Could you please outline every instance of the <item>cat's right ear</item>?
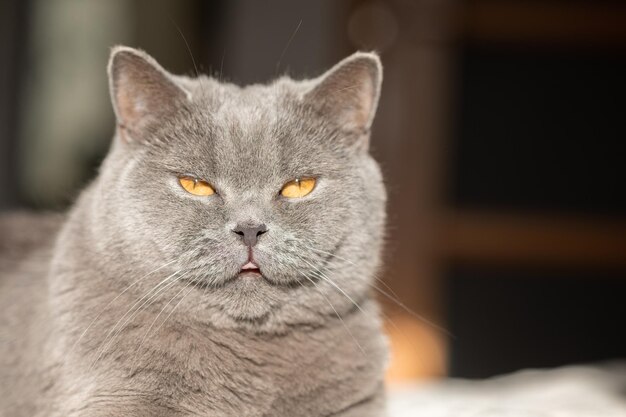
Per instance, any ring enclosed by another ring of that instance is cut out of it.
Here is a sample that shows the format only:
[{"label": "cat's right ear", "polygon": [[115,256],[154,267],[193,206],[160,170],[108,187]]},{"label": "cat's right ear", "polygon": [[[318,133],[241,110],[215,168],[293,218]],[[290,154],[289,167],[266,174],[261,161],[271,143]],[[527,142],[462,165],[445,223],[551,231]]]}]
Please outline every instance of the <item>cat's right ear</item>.
[{"label": "cat's right ear", "polygon": [[119,46],[112,49],[108,67],[109,83],[112,102],[117,121],[118,131],[121,138],[126,141],[138,141],[147,140],[146,129],[151,124],[177,111],[180,106],[190,98],[189,93],[179,86],[170,74],[165,70],[150,56],[142,51],[127,47]]}]

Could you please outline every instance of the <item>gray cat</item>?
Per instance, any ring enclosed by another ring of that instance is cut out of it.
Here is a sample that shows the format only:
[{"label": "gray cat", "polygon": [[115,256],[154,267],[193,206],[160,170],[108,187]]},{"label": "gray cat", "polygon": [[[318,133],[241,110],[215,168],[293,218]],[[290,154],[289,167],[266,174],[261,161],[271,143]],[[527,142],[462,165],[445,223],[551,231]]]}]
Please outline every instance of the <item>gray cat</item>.
[{"label": "gray cat", "polygon": [[320,416],[363,417],[384,415],[383,373],[388,355],[377,306],[369,291],[379,264],[385,218],[386,195],[378,165],[368,153],[369,134],[380,91],[382,69],[377,55],[357,52],[317,79],[303,81],[281,78],[268,85],[240,87],[203,76],[194,79],[169,74],[145,52],[119,46],[112,51],[109,67],[110,89],[118,126],[113,143],[96,179],[83,191],[66,218],[19,215],[5,216],[0,223],[0,416]]}]

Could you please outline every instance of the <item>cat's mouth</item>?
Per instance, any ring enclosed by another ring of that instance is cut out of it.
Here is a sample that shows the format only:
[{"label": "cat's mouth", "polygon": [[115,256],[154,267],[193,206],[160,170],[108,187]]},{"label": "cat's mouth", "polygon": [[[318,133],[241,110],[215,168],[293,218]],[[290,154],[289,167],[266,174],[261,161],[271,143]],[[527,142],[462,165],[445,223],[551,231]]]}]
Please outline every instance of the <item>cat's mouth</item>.
[{"label": "cat's mouth", "polygon": [[253,261],[249,261],[243,266],[242,267],[238,275],[238,277],[262,277],[261,271],[258,265]]}]

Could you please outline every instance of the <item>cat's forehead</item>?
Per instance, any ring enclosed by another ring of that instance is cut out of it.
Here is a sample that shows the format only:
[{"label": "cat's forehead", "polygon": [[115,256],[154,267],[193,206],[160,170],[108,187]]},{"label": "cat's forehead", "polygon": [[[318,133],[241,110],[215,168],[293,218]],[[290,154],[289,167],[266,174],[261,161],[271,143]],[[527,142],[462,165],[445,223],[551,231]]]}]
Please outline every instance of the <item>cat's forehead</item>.
[{"label": "cat's forehead", "polygon": [[268,111],[276,110],[276,106],[283,104],[285,99],[297,100],[306,87],[306,82],[295,81],[287,77],[283,77],[266,84],[255,84],[243,86],[225,82],[212,78],[201,76],[195,79],[183,78],[176,78],[190,94],[191,101],[201,106],[209,106],[215,113],[223,112],[230,115],[237,107],[244,111],[258,109],[264,109]]},{"label": "cat's forehead", "polygon": [[217,85],[204,81],[194,85],[194,104],[191,109],[195,122],[194,137],[186,138],[185,145],[188,149],[181,150],[185,155],[194,154],[187,162],[195,164],[192,169],[248,186],[261,184],[269,180],[315,171],[316,162],[324,151],[320,143],[316,142],[311,127],[315,125],[311,117],[303,117],[297,98],[297,91],[289,86],[281,85],[250,86],[243,88],[231,85]]},{"label": "cat's forehead", "polygon": [[255,135],[265,130],[274,129],[280,118],[290,107],[284,98],[274,89],[266,87],[254,87],[242,88],[228,88],[216,98],[208,101],[202,110],[209,112],[211,121],[215,126],[232,131],[235,139],[240,137],[245,133]]},{"label": "cat's forehead", "polygon": [[298,105],[291,93],[272,85],[249,86],[244,88],[228,85],[222,87],[223,91],[216,99],[211,100],[206,109],[209,113],[208,122],[212,133],[211,138],[216,146],[236,158],[246,158],[250,162],[277,154],[282,147],[291,145],[289,141],[281,140],[287,137],[291,137],[305,125],[308,121],[294,117]]}]

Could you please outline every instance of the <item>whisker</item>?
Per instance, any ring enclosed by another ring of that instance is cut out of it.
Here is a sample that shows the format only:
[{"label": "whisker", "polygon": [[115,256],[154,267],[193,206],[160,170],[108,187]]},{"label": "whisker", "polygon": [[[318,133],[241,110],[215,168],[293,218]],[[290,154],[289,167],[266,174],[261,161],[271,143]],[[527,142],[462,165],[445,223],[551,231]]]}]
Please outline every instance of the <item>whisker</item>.
[{"label": "whisker", "polygon": [[[318,277],[324,280],[334,287],[339,291],[350,301],[362,312],[366,314],[365,312],[357,302],[348,294],[328,277],[320,271],[318,273]],[[301,257],[301,260],[309,265],[310,267],[315,268],[314,266],[305,259]]]},{"label": "whisker", "polygon": [[139,351],[146,339],[150,331],[153,327],[157,321],[158,319],[165,310],[179,294],[183,292],[193,281],[189,279],[189,282],[169,300],[163,307],[154,319],[149,327],[145,333],[137,349],[137,351]]},{"label": "whisker", "polygon": [[[187,296],[188,294],[192,292],[195,288],[192,286],[187,293],[186,292],[183,296],[164,320],[155,331],[156,334],[158,331],[166,322],[172,315],[176,309],[182,302]],[[187,288],[190,284],[195,282],[191,280],[190,279],[188,286],[187,284]]]},{"label": "whisker", "polygon": [[200,84],[203,93],[205,93],[204,84],[202,83],[202,79],[200,76],[198,68],[190,47],[190,46],[181,29],[176,23],[173,19],[170,18],[171,22],[175,27],[180,35],[185,45],[188,52],[193,65],[196,76]]},{"label": "whisker", "polygon": [[176,23],[173,19],[170,18],[171,23],[173,24],[180,35],[184,43],[189,54],[195,71],[196,77],[199,77],[199,71],[189,45],[181,29]]},{"label": "whisker", "polygon": [[[412,316],[430,326],[452,338],[456,337],[452,333],[443,327],[431,321],[418,313],[415,312],[399,300],[399,296],[393,291],[393,289],[380,278],[373,274],[372,276],[389,290],[393,295],[391,295],[373,283],[369,283],[374,289],[378,291],[396,304]],[[335,254],[305,245],[303,245],[307,248],[314,251],[331,256],[346,262],[354,266],[357,266],[357,264],[347,259],[341,257]]]},{"label": "whisker", "polygon": [[[400,328],[391,317],[386,314],[382,311],[377,312],[383,317],[385,321],[389,323],[399,332],[400,332],[407,342],[410,344],[414,351],[418,351],[418,348],[408,336],[405,331]],[[312,267],[318,271],[318,273],[313,272],[314,276],[322,277],[317,274],[321,272],[318,268],[311,264],[301,257],[300,258]],[[365,311],[364,314],[368,314]]]},{"label": "whisker", "polygon": [[298,272],[308,280],[308,281],[312,283],[316,290],[326,301],[335,313],[337,317],[341,322],[344,328],[349,335],[357,346],[363,355],[366,356],[365,351],[351,331],[341,316],[333,305],[330,300],[317,286],[314,280],[313,280],[301,271]]},{"label": "whisker", "polygon": [[[353,266],[358,266],[357,264],[347,259],[333,253],[325,251],[312,247],[305,245],[304,245],[306,248],[317,252],[323,254],[334,257],[340,260],[347,262]],[[375,274],[372,274],[373,278],[378,281],[388,289],[395,297],[399,298],[399,297],[388,284],[385,283],[384,280],[379,277]]]},{"label": "whisker", "polygon": [[65,355],[66,359],[82,339],[88,331],[108,308],[118,299],[131,288],[137,284],[142,281],[150,275],[170,265],[177,260],[173,260],[157,268],[141,277],[128,286],[119,294],[108,303],[100,312],[89,324]]},{"label": "whisker", "polygon": [[[143,311],[155,302],[155,298],[165,291],[173,287],[176,283],[184,278],[185,274],[184,274],[177,277],[170,282],[165,285],[153,294],[138,307],[135,310],[126,320],[120,327],[114,335],[112,339],[117,337],[123,330],[125,328],[126,324],[133,320],[142,311]],[[110,343],[114,342],[111,339]]]},{"label": "whisker", "polygon": [[375,285],[371,284],[373,288],[393,301],[404,310],[412,316],[441,332],[450,337],[453,338],[455,337],[451,332],[446,329],[427,319],[421,315],[413,311],[400,301],[396,298],[393,297]]},{"label": "whisker", "polygon": [[290,37],[281,54],[277,62],[275,71],[277,76],[279,72],[279,68],[282,60],[289,47],[299,30],[303,22],[302,18],[298,24],[294,31]]},{"label": "whisker", "polygon": [[[158,319],[165,310],[172,302],[177,297],[195,281],[189,280],[187,284],[172,297],[168,302],[160,311],[152,322],[148,329],[145,333],[139,345],[136,350],[137,354],[140,352],[141,348],[146,340],[148,335],[150,331],[157,321]],[[155,329],[154,333],[157,334],[159,330],[164,324],[178,306],[182,301],[194,288],[192,287],[179,301],[161,324]],[[135,372],[133,371],[131,374]]]},{"label": "whisker", "polygon": [[223,68],[224,61],[226,53],[226,48],[224,47],[222,56],[221,58],[219,75],[218,78],[219,82],[222,82]]},{"label": "whisker", "polygon": [[[170,280],[181,271],[179,270],[170,275],[163,280],[150,290],[135,303],[130,308],[118,321],[114,327],[108,332],[99,347],[100,353],[90,367],[91,370],[95,364],[102,356],[111,344],[112,342],[123,329],[128,322],[132,319],[137,312],[151,300],[161,292],[174,284],[181,276],[174,279],[170,282],[163,286],[161,286]],[[114,333],[120,324],[130,313],[130,317],[126,320],[115,334]],[[145,300],[148,296],[149,298]],[[140,303],[141,305],[137,307]]]}]

